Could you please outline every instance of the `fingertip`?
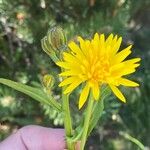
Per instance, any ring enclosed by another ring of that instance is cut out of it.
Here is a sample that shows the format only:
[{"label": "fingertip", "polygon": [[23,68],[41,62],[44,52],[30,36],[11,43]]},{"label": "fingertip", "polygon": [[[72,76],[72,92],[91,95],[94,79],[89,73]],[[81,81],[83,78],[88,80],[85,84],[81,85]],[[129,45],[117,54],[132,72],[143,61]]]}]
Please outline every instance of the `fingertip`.
[{"label": "fingertip", "polygon": [[28,149],[33,150],[43,150],[41,149],[47,150],[51,149],[56,150],[61,150],[65,148],[66,148],[65,139],[65,134],[64,129],[56,129],[44,127],[32,125],[24,127],[20,130],[22,138],[24,142],[28,148]]}]

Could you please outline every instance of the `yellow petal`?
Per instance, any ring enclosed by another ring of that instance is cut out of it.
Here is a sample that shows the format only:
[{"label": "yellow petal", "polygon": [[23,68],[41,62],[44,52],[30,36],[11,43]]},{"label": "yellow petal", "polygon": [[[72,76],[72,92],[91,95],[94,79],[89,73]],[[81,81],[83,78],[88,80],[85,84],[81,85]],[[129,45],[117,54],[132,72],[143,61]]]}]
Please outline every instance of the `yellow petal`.
[{"label": "yellow petal", "polygon": [[99,41],[99,34],[97,33],[95,33],[94,38],[95,43],[98,47]]},{"label": "yellow petal", "polygon": [[68,47],[76,54],[76,58],[78,56],[82,61],[82,57],[84,57],[84,56],[81,50],[78,45],[74,42],[70,42],[68,45]]},{"label": "yellow petal", "polygon": [[106,40],[106,44],[108,44],[108,45],[112,43],[113,35],[114,34],[110,34],[108,38]]},{"label": "yellow petal", "polygon": [[112,56],[116,54],[118,51],[120,47],[122,41],[122,37],[121,37],[116,41],[118,42],[114,43],[114,47],[112,44],[113,47],[112,50]]},{"label": "yellow petal", "polygon": [[104,34],[100,34],[100,41],[103,43],[105,40],[105,35]]},{"label": "yellow petal", "polygon": [[95,56],[99,54],[99,50],[101,46],[100,43],[100,37],[98,33],[95,33],[94,38],[91,42],[92,49],[91,47],[92,54],[93,52]]},{"label": "yellow petal", "polygon": [[134,64],[142,60],[140,59],[142,58],[132,58],[134,59],[130,59],[126,61],[123,62],[127,65],[129,65]]},{"label": "yellow petal", "polygon": [[79,74],[80,73],[75,70],[70,71],[69,69],[69,71],[65,71],[59,74],[59,76],[75,76]]},{"label": "yellow petal", "polygon": [[130,53],[131,55],[131,50],[130,50],[132,46],[131,44],[130,46],[129,46],[115,55],[112,59],[113,59],[112,62],[113,60],[113,64],[119,63],[123,61]]},{"label": "yellow petal", "polygon": [[99,53],[97,54],[102,55],[104,55],[105,51],[105,44],[106,46],[105,41],[105,35],[104,34],[100,34],[99,43]]},{"label": "yellow petal", "polygon": [[134,64],[133,67],[136,68],[140,66],[140,64]]},{"label": "yellow petal", "polygon": [[125,68],[127,69],[123,69],[122,71],[119,71],[121,72],[117,74],[120,74],[121,76],[130,74],[135,72],[136,70],[133,68]]},{"label": "yellow petal", "polygon": [[79,102],[79,108],[80,110],[86,101],[88,97],[90,88],[88,84],[86,84],[80,95]]},{"label": "yellow petal", "polygon": [[60,61],[59,60],[56,64],[61,67],[67,69],[71,68],[70,67],[70,64],[65,62]]},{"label": "yellow petal", "polygon": [[81,38],[83,37],[78,36],[78,40],[80,43],[81,50],[85,52],[86,48],[85,41]]},{"label": "yellow petal", "polygon": [[99,39],[99,35],[100,34],[96,33],[94,35],[94,40],[98,41],[97,40]]},{"label": "yellow petal", "polygon": [[79,84],[80,86],[80,84],[82,81],[78,79],[77,79],[72,83],[65,89],[64,94],[65,94],[72,92]]},{"label": "yellow petal", "polygon": [[105,35],[104,34],[100,34],[100,46],[104,46],[105,39]]},{"label": "yellow petal", "polygon": [[74,77],[69,77],[63,80],[59,85],[59,87],[64,86],[70,84],[76,80],[76,77],[72,76]]},{"label": "yellow petal", "polygon": [[121,76],[125,75],[130,74],[136,71],[135,68],[136,68],[141,64],[134,64],[130,62],[126,61],[124,62],[122,62],[118,64],[113,65],[110,69],[111,73],[114,77],[114,75],[118,76],[117,75]]},{"label": "yellow petal", "polygon": [[97,100],[99,99],[100,92],[98,83],[96,83],[92,85],[92,91],[94,99]]},{"label": "yellow petal", "polygon": [[125,66],[126,67],[124,63],[121,63],[113,65],[110,69],[111,72],[117,71],[121,69]]},{"label": "yellow petal", "polygon": [[56,64],[61,67],[65,69],[70,69],[79,70],[79,67],[77,66],[80,66],[79,60],[74,61],[70,62],[65,60],[64,62],[62,61],[58,61]]},{"label": "yellow petal", "polygon": [[120,84],[126,86],[134,87],[139,86],[139,84],[135,82],[124,78],[120,78],[119,81]]},{"label": "yellow petal", "polygon": [[63,55],[64,60],[68,62],[72,62],[71,63],[73,62],[77,64],[78,63],[79,65],[78,60],[74,55],[73,57],[73,55],[66,52],[64,52]]},{"label": "yellow petal", "polygon": [[[89,50],[90,42],[89,40],[83,40],[82,37],[79,36],[78,39],[79,43],[80,41],[80,45],[81,51],[82,51],[84,56],[89,57],[89,52],[90,48]],[[85,58],[84,57],[84,59],[85,59]]]},{"label": "yellow petal", "polygon": [[117,87],[113,85],[109,85],[113,92],[121,101],[126,102],[126,100],[122,93],[121,92]]},{"label": "yellow petal", "polygon": [[111,46],[114,46],[117,41],[118,37],[116,34],[115,36],[112,40]]}]

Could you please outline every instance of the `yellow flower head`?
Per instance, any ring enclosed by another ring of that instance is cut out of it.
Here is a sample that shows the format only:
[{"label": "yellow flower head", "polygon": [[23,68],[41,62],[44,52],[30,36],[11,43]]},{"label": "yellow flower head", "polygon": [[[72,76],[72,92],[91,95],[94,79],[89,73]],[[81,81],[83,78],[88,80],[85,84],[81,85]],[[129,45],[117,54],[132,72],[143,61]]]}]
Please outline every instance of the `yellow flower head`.
[{"label": "yellow flower head", "polygon": [[78,37],[79,45],[72,41],[67,45],[70,49],[69,51],[63,52],[63,60],[58,62],[57,61],[57,65],[63,68],[63,72],[59,76],[67,77],[58,85],[61,86],[66,86],[64,94],[70,93],[78,86],[79,86],[82,82],[84,86],[81,92],[79,100],[79,109],[83,106],[87,99],[90,91],[91,90],[95,100],[98,100],[100,95],[100,89],[101,85],[105,84],[109,85],[113,92],[121,101],[126,102],[126,99],[118,88],[119,85],[129,86],[134,87],[140,85],[123,77],[134,72],[137,67],[141,64],[139,64],[140,58],[136,58],[128,60],[124,60],[131,52],[131,45],[121,51],[119,51],[120,46],[122,41],[122,37],[113,36],[113,34],[109,35],[109,37],[105,40],[104,34],[99,35],[97,32],[92,40],[84,40],[80,37]]}]

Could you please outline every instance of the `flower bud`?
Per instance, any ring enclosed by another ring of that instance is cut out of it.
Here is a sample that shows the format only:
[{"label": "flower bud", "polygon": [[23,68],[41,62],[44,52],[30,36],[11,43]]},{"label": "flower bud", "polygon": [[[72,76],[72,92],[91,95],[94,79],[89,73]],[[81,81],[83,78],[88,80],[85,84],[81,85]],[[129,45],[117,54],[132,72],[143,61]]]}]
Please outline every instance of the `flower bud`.
[{"label": "flower bud", "polygon": [[49,55],[51,54],[52,50],[51,46],[48,42],[46,35],[42,40],[41,38],[41,45],[43,50]]},{"label": "flower bud", "polygon": [[64,48],[63,47],[66,45],[66,39],[63,29],[60,27],[54,27],[48,31],[47,35],[47,39],[50,44],[52,48],[52,49],[56,50],[60,50]]},{"label": "flower bud", "polygon": [[43,81],[42,79],[43,84],[46,89],[52,88],[54,84],[54,77],[52,75],[46,74],[45,76],[44,74]]}]

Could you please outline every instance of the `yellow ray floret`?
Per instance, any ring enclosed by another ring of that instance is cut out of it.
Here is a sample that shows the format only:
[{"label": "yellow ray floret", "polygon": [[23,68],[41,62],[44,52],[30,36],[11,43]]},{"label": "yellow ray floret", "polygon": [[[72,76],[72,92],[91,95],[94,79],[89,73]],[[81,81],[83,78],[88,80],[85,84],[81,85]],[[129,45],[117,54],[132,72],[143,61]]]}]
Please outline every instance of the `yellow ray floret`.
[{"label": "yellow ray floret", "polygon": [[136,71],[136,69],[139,65],[140,58],[136,58],[127,60],[125,60],[131,53],[132,46],[130,45],[126,48],[120,51],[120,46],[122,41],[122,37],[117,37],[119,36],[111,34],[106,40],[104,34],[99,35],[97,32],[92,40],[85,40],[78,36],[79,45],[72,41],[68,45],[70,50],[63,52],[63,60],[58,62],[57,61],[57,65],[64,69],[60,76],[65,77],[59,85],[60,87],[65,86],[64,94],[70,93],[77,87],[81,84],[84,84],[83,88],[80,95],[79,102],[79,108],[82,108],[88,98],[90,90],[91,91],[95,100],[98,100],[100,95],[100,88],[103,84],[107,84],[111,88],[113,92],[121,101],[126,102],[126,100],[122,93],[118,87],[120,85],[132,87],[139,86],[139,84],[133,81],[126,79],[124,76],[132,73]]}]

